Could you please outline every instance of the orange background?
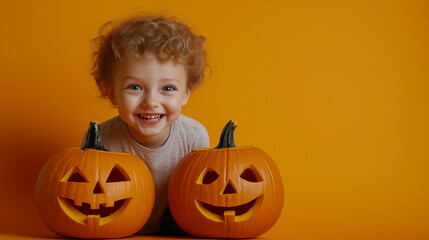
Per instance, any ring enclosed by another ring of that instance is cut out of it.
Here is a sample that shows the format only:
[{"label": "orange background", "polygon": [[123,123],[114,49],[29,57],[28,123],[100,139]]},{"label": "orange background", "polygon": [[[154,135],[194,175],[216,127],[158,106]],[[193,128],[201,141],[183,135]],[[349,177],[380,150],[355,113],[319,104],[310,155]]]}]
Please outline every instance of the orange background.
[{"label": "orange background", "polygon": [[5,1],[0,9],[0,107],[1,111],[0,136],[1,157],[0,178],[0,238],[14,236],[18,238],[55,236],[41,222],[34,205],[34,185],[42,165],[55,153],[69,146],[78,146],[90,120],[104,121],[116,115],[116,111],[103,99],[98,98],[98,92],[90,74],[91,39],[97,35],[98,29],[106,21],[127,16],[132,11],[148,10],[174,15],[191,26],[194,31],[207,37],[207,49],[211,57],[212,72],[202,87],[193,94],[183,113],[204,123],[209,133],[212,147],[216,145],[223,125],[230,119],[237,120],[236,145],[255,145],[266,151],[278,164],[285,186],[285,206],[277,224],[261,237],[267,239],[429,239],[429,1],[372,1],[313,1],[223,0],[209,1],[187,0],[117,1],[113,0],[81,1]]}]

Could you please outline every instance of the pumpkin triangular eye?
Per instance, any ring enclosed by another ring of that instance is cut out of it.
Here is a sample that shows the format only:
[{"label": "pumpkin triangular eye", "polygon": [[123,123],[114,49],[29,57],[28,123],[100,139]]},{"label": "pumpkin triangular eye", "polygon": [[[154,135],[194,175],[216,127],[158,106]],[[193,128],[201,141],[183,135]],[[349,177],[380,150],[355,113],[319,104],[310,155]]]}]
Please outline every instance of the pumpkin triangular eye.
[{"label": "pumpkin triangular eye", "polygon": [[215,171],[211,170],[207,171],[203,179],[202,183],[205,184],[209,184],[215,181],[219,176]]},{"label": "pumpkin triangular eye", "polygon": [[252,166],[242,171],[244,172],[240,175],[240,179],[241,178],[247,181],[252,182],[261,182],[262,180],[262,178],[253,166]]},{"label": "pumpkin triangular eye", "polygon": [[67,182],[88,182],[85,178],[79,171],[76,167],[73,172],[67,180]]},{"label": "pumpkin triangular eye", "polygon": [[113,169],[111,171],[106,181],[107,182],[115,182],[130,181],[130,179],[122,169],[117,165],[115,165]]}]

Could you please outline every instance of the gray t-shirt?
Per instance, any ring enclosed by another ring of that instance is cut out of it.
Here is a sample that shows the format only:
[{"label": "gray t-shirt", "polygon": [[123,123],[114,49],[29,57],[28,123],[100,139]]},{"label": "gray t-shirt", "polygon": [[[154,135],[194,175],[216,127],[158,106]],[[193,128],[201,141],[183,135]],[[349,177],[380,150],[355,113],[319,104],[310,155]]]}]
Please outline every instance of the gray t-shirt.
[{"label": "gray t-shirt", "polygon": [[160,228],[162,216],[168,205],[167,194],[169,179],[174,169],[180,160],[188,153],[194,149],[209,147],[209,139],[208,134],[204,126],[195,120],[180,114],[178,119],[172,124],[169,137],[163,145],[157,148],[153,149],[145,147],[137,142],[130,134],[125,122],[118,116],[111,119],[101,124],[101,134],[104,145],[109,151],[118,152],[129,152],[141,158],[148,167],[152,175],[155,186],[155,204],[151,215],[148,221],[145,225],[139,232],[139,234],[149,234],[156,233]]}]

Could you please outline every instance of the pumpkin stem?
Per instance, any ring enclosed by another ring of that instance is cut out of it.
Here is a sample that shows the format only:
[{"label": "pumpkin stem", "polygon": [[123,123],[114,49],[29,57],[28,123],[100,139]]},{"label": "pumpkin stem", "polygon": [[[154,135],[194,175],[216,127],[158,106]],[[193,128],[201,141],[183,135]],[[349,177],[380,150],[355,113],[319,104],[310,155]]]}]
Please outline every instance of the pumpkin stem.
[{"label": "pumpkin stem", "polygon": [[236,127],[237,127],[237,123],[231,120],[225,125],[225,126],[222,131],[219,143],[214,149],[229,148],[237,147],[236,146],[234,142],[234,138],[233,134]]},{"label": "pumpkin stem", "polygon": [[88,129],[87,134],[86,141],[84,147],[80,150],[90,149],[94,149],[104,151],[108,151],[104,146],[102,142],[101,136],[100,127],[99,123],[95,121],[91,121]]}]

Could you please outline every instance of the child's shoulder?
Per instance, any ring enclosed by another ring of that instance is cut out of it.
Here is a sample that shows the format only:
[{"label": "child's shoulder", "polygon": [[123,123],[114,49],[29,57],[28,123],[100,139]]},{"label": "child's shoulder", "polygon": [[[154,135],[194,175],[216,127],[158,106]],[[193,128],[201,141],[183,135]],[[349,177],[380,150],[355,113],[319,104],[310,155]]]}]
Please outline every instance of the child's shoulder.
[{"label": "child's shoulder", "polygon": [[120,116],[115,116],[117,117],[114,117],[101,123],[100,126],[102,131],[105,130],[111,130],[121,128],[123,123],[122,118],[121,120]]},{"label": "child's shoulder", "polygon": [[199,131],[206,131],[205,127],[199,122],[196,120],[186,116],[182,115],[180,115],[178,119],[177,119],[175,123],[176,123],[177,127],[184,129],[186,131],[192,132]]},{"label": "child's shoulder", "polygon": [[209,147],[209,137],[206,129],[201,123],[196,120],[186,116],[182,115],[175,121],[174,127],[176,135],[181,142],[187,142],[189,149],[189,151],[193,149],[200,148],[205,148]]},{"label": "child's shoulder", "polygon": [[123,136],[124,134],[124,130],[127,128],[124,128],[125,124],[121,118],[119,117],[121,116],[116,116],[100,124],[100,129],[103,136],[103,138],[107,138]]}]

